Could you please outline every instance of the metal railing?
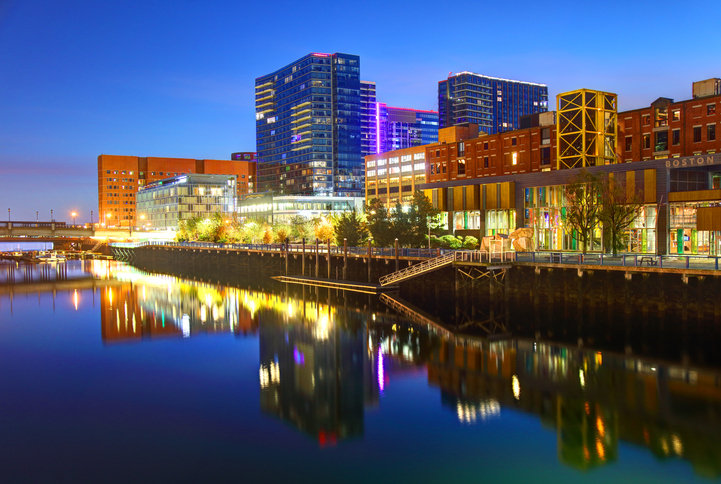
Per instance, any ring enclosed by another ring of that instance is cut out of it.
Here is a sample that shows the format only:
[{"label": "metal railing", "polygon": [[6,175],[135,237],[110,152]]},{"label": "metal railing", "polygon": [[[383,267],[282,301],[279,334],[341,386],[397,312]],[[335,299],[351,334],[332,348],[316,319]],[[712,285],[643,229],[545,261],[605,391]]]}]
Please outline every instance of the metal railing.
[{"label": "metal railing", "polygon": [[425,273],[430,272],[450,264],[455,260],[456,254],[452,252],[427,261],[422,262],[406,268],[381,277],[379,280],[381,286],[385,286],[397,282],[415,277]]},{"label": "metal railing", "polygon": [[626,254],[620,254],[615,256],[597,253],[587,254],[555,252],[516,252],[516,258],[517,262],[541,263],[547,263],[565,265],[588,265],[630,267],[645,267],[677,269],[719,270],[719,257],[713,256],[683,255]]}]

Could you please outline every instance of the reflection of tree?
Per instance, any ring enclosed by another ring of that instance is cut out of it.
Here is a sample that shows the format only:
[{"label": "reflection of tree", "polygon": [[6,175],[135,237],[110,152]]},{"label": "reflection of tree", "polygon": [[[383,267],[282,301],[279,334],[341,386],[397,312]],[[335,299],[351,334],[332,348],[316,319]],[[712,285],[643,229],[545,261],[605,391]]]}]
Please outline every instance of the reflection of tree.
[{"label": "reflection of tree", "polygon": [[718,386],[719,375],[681,368],[659,366],[642,361],[540,343],[479,341],[474,344],[457,344],[446,339],[428,362],[428,382],[441,388],[447,406],[455,406],[459,420],[464,423],[481,421],[494,401],[500,404],[500,413],[505,408],[513,408],[538,415],[542,422],[556,431],[559,461],[580,470],[587,470],[618,460],[618,442],[622,440],[644,446],[660,459],[683,458],[692,463],[697,473],[709,477],[721,477],[721,447],[716,440],[721,427],[721,391]]}]

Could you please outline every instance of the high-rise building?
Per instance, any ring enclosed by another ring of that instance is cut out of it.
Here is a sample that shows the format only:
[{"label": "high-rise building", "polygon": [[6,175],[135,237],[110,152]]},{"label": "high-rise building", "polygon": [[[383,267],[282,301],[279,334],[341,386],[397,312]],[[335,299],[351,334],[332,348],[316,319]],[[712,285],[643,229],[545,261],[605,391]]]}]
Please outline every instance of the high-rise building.
[{"label": "high-rise building", "polygon": [[364,196],[364,164],[361,146],[361,89],[359,56],[339,53],[331,54],[312,53],[274,72],[257,78],[255,84],[258,185],[260,191],[269,191],[279,194],[291,194],[325,196]]},{"label": "high-rise building", "polygon": [[438,113],[434,111],[428,111],[394,107],[390,107],[383,103],[376,103],[377,114],[375,128],[377,139],[376,151],[367,154],[383,153],[389,151],[419,146],[438,142]]},{"label": "high-rise building", "polygon": [[361,151],[363,157],[377,153],[377,114],[376,91],[376,86],[374,82],[365,81],[361,81]]},{"label": "high-rise building", "polygon": [[438,100],[440,128],[468,123],[479,124],[479,131],[491,134],[518,129],[520,116],[548,111],[548,89],[546,85],[534,83],[503,79],[466,72],[453,74],[438,83]]}]

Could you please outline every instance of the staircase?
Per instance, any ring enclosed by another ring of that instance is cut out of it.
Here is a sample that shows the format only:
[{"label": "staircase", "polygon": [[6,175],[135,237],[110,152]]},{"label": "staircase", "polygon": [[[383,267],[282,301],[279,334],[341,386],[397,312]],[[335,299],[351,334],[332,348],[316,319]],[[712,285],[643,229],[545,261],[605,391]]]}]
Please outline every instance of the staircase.
[{"label": "staircase", "polygon": [[409,267],[393,273],[381,277],[379,281],[381,286],[384,286],[397,283],[405,280],[410,279],[452,264],[455,259],[455,252],[451,252],[441,256]]}]

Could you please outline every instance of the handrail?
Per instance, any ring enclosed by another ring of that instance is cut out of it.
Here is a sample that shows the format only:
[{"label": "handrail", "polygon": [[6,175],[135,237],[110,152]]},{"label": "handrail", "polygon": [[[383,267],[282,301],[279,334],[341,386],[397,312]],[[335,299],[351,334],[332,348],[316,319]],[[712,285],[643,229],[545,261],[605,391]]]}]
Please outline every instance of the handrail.
[{"label": "handrail", "polygon": [[422,262],[390,274],[381,277],[379,281],[382,286],[418,275],[425,272],[429,272],[445,265],[452,263],[456,257],[456,251],[430,260]]}]

